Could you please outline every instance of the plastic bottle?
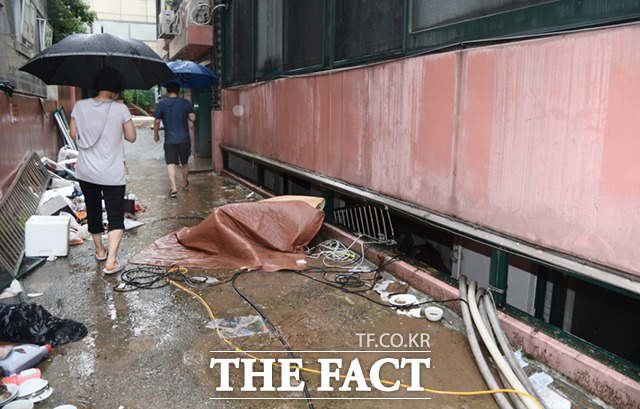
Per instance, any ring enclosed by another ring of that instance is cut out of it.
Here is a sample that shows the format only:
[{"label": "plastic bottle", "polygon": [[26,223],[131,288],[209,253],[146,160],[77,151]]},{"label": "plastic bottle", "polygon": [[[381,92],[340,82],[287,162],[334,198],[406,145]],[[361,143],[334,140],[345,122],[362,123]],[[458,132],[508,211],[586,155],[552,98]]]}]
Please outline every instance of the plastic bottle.
[{"label": "plastic bottle", "polygon": [[31,368],[35,366],[53,350],[49,344],[42,346],[31,344],[22,344],[24,345],[14,346],[11,352],[6,358],[0,360],[0,367],[2,367],[3,376],[8,376],[16,374],[23,370]]}]

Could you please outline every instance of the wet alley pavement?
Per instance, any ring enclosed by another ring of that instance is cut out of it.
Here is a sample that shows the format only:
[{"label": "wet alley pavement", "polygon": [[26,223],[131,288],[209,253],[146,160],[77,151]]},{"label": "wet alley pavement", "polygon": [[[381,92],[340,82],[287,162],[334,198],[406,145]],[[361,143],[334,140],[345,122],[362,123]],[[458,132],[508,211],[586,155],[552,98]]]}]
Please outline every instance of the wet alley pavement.
[{"label": "wet alley pavement", "polygon": [[[114,290],[120,283],[120,275],[108,276],[102,275],[103,262],[95,261],[93,244],[86,240],[83,244],[72,246],[68,256],[48,261],[24,277],[26,293],[43,293],[29,301],[41,305],[55,316],[82,322],[89,333],[78,341],[58,347],[38,366],[54,391],[50,398],[35,406],[44,409],[68,403],[81,408],[306,408],[308,404],[303,391],[242,391],[246,378],[241,368],[230,367],[229,391],[216,391],[221,385],[221,364],[210,368],[211,358],[288,358],[280,339],[285,341],[305,368],[320,369],[319,359],[343,359],[342,375],[347,375],[352,360],[357,357],[365,376],[371,376],[370,365],[385,358],[430,358],[430,368],[420,368],[420,386],[440,391],[481,391],[486,389],[470,350],[466,336],[455,328],[461,328],[461,319],[445,308],[444,321],[434,323],[421,318],[398,315],[396,311],[292,272],[248,272],[236,275],[239,271],[189,270],[186,274],[213,277],[219,282],[206,285],[185,286],[200,298],[176,286],[120,292]],[[154,241],[185,226],[195,226],[221,205],[261,199],[246,188],[214,172],[196,172],[190,175],[190,189],[170,199],[162,146],[154,141],[151,129],[139,129],[136,144],[126,144],[127,190],[146,211],[137,213],[137,220],[143,224],[124,233],[118,258],[125,261]],[[359,385],[354,379],[350,392],[337,390],[345,380],[329,382],[334,391],[318,390],[323,381],[319,373],[302,371],[302,375],[315,408],[395,408],[418,407],[447,408],[497,408],[491,395],[461,396],[409,391],[384,392],[369,383],[370,391],[354,391]],[[208,325],[212,318],[233,318],[259,315],[247,300],[256,305],[279,331],[259,327],[267,332],[224,340]],[[380,371],[380,379],[410,383],[413,378],[408,369],[397,370],[387,363]],[[281,368],[273,367],[273,387],[281,386]],[[380,302],[378,293],[367,291],[362,294]],[[309,272],[307,276],[323,281],[323,273]],[[257,377],[254,385],[259,389],[263,380]],[[126,269],[141,267],[130,263]],[[256,365],[254,371],[262,371],[261,365]],[[591,402],[590,407],[604,407]]]}]

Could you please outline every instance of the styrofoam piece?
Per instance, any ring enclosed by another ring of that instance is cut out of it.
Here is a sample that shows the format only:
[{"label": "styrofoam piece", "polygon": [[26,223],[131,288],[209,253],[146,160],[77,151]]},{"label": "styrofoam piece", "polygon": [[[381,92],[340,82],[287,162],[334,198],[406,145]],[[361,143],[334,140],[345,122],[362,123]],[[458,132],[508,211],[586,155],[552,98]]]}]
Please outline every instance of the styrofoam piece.
[{"label": "styrofoam piece", "polygon": [[65,196],[69,191],[73,194],[73,187],[64,188],[58,189],[56,188],[57,192],[46,194],[48,195],[44,196],[38,208],[38,212],[42,215],[47,216],[53,215],[63,209],[68,208],[72,210],[73,206],[73,202]]},{"label": "styrofoam piece", "polygon": [[70,220],[70,216],[48,216],[34,215],[29,218],[25,224],[25,256],[32,257],[67,256],[69,249],[69,240]]}]

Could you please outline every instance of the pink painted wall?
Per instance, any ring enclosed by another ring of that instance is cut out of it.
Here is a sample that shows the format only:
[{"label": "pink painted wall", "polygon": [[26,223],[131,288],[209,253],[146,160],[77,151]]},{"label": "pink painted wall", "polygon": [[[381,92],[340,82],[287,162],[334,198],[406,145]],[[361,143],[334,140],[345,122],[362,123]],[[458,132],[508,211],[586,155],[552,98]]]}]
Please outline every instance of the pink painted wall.
[{"label": "pink painted wall", "polygon": [[[10,98],[4,92],[0,92],[0,140],[0,197],[2,197],[11,184],[15,175],[31,152],[35,152],[41,157],[45,156],[56,160],[59,147],[57,132],[54,118],[50,113],[55,107],[55,101],[45,101],[46,112],[43,108],[39,99],[15,94]],[[9,103],[16,104],[18,113],[16,121],[12,123],[9,110]]]},{"label": "pink painted wall", "polygon": [[[377,191],[532,243],[583,258],[640,276],[640,257],[634,247],[640,240],[640,138],[636,135],[640,126],[639,104],[640,26],[630,26],[412,58],[354,69],[274,81],[223,91],[223,111],[214,112],[214,140]],[[242,117],[229,114],[236,104],[245,108]],[[221,157],[214,143],[214,159]],[[220,160],[213,165],[220,170]]]}]

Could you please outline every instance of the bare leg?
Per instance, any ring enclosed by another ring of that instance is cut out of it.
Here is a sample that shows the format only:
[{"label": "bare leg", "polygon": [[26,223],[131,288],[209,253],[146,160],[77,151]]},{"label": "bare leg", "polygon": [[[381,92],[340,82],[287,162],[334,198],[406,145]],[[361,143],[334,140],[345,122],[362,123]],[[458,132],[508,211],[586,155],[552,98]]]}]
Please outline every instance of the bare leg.
[{"label": "bare leg", "polygon": [[116,229],[108,232],[108,256],[105,267],[109,270],[119,267],[116,261],[116,257],[120,242],[123,235],[123,229]]},{"label": "bare leg", "polygon": [[171,185],[171,192],[177,192],[177,188],[175,180],[175,164],[168,164],[167,167],[167,172]]},{"label": "bare leg", "polygon": [[101,258],[105,256],[106,249],[102,241],[102,235],[103,234],[99,233],[97,234],[93,234],[91,235],[94,242],[95,247],[96,255]]},{"label": "bare leg", "polygon": [[182,188],[184,188],[187,186],[189,170],[189,164],[187,163],[181,165],[182,181]]}]

